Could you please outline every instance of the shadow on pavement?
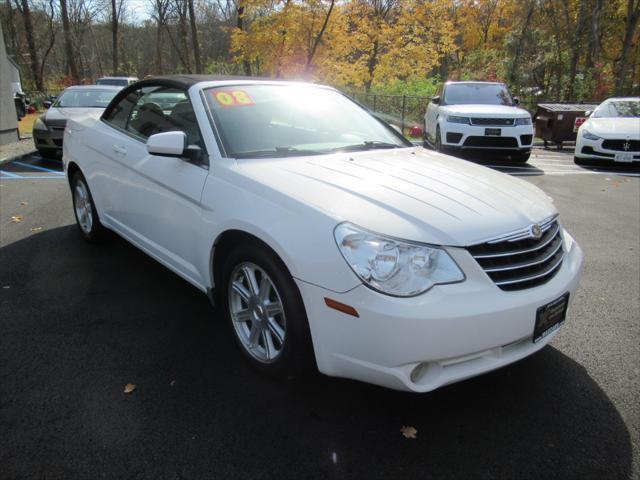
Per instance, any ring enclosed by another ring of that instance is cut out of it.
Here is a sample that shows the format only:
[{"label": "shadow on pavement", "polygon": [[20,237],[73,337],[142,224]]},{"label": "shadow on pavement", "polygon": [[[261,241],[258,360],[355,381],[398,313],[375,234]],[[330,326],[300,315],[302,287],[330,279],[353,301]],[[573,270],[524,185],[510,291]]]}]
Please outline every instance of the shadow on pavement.
[{"label": "shadow on pavement", "polygon": [[16,156],[0,166],[1,170],[11,175],[18,175],[22,177],[37,176],[47,176],[51,175],[60,176],[63,172],[63,164],[60,158],[43,157],[40,153],[34,151],[22,155]]},{"label": "shadow on pavement", "polygon": [[[391,391],[364,384],[317,375],[301,384],[283,384],[267,379],[247,367],[232,340],[230,329],[219,320],[201,293],[118,237],[97,246],[83,243],[74,225],[38,233],[0,249],[0,276],[3,287],[0,291],[0,431],[0,463],[7,478],[336,478],[559,478],[564,479],[629,478],[632,458],[629,432],[614,405],[582,366],[553,347],[502,370],[428,394],[418,395]],[[418,428],[417,440],[407,440],[399,434],[403,424]],[[123,394],[125,383],[138,385],[133,394]]]}]

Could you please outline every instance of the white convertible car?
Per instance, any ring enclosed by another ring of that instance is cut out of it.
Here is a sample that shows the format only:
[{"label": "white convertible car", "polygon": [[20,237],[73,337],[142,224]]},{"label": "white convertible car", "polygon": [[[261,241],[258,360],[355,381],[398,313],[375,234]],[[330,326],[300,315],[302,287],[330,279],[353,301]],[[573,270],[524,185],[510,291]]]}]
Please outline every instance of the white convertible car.
[{"label": "white convertible car", "polygon": [[628,97],[626,98],[611,98],[602,103],[591,113],[589,117],[580,127],[577,134],[575,152],[575,160],[577,164],[592,160],[618,162],[630,164],[640,164],[640,97]]},{"label": "white convertible car", "polygon": [[279,377],[292,378],[315,368],[328,375],[352,378],[396,389],[423,392],[507,365],[539,350],[553,338],[564,321],[581,272],[583,253],[561,222],[549,196],[525,181],[412,145],[395,130],[331,87],[243,78],[175,76],[143,80],[120,91],[100,119],[87,118],[69,121],[65,132],[64,159],[80,233],[90,242],[99,239],[106,229],[113,230],[202,291],[222,308],[238,345],[252,366]]}]

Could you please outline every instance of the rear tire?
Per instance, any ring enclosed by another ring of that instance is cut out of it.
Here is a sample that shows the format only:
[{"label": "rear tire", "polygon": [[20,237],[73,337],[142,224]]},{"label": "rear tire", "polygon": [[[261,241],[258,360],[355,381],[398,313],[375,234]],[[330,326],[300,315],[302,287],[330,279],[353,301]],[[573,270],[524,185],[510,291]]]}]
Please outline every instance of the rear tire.
[{"label": "rear tire", "polygon": [[229,255],[223,267],[223,282],[222,305],[236,342],[244,357],[254,369],[279,379],[296,379],[313,370],[314,365],[313,352],[306,311],[298,288],[283,262],[272,252],[259,244],[250,243],[236,247]]},{"label": "rear tire", "polygon": [[106,234],[106,230],[100,222],[94,201],[85,178],[81,172],[77,171],[73,176],[71,183],[71,187],[74,211],[77,225],[86,242],[95,243],[103,240]]}]

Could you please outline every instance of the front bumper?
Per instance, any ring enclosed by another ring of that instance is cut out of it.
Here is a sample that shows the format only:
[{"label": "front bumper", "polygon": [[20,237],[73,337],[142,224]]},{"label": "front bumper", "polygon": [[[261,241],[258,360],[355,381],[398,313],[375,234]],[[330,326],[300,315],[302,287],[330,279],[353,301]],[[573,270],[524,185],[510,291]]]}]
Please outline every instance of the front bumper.
[{"label": "front bumper", "polygon": [[[555,332],[534,344],[532,339],[537,309],[569,291],[572,300],[580,276],[583,260],[582,250],[565,231],[566,256],[558,273],[544,285],[520,291],[502,291],[493,283],[467,251],[461,248],[449,248],[449,252],[467,275],[467,280],[457,284],[437,286],[426,293],[413,298],[396,298],[378,293],[362,285],[341,294],[297,280],[308,314],[318,369],[327,375],[355,379],[398,390],[425,392],[507,365],[540,350],[554,337]],[[354,307],[359,314],[357,318],[326,307],[325,297]]]},{"label": "front bumper", "polygon": [[[608,149],[603,147],[603,143],[605,139],[591,140],[585,138],[580,135],[576,141],[575,156],[579,159],[584,159],[605,160],[622,164],[640,164],[640,151],[629,151]],[[622,162],[616,159],[616,156],[622,154],[630,155],[633,157],[630,162]]]},{"label": "front bumper", "polygon": [[[519,151],[528,151],[532,149],[533,135],[533,128],[531,125],[511,126],[499,126],[485,125],[481,126],[462,124],[457,124],[444,121],[440,122],[441,142],[444,147],[451,149],[496,150]],[[490,136],[486,135],[486,129],[500,129],[500,136]]]},{"label": "front bumper", "polygon": [[62,153],[62,145],[64,133],[64,127],[60,128],[50,128],[47,130],[33,130],[33,138],[36,149],[41,150],[45,150],[51,152]]}]

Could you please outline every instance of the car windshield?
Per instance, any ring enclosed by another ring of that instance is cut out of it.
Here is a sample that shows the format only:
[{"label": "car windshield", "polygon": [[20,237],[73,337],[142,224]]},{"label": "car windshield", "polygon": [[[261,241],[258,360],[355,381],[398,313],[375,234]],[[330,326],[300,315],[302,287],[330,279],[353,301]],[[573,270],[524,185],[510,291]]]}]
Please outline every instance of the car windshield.
[{"label": "car windshield", "polygon": [[452,105],[477,104],[514,106],[513,100],[505,85],[501,84],[481,83],[461,83],[459,84],[450,84],[446,86],[445,91],[444,103]]},{"label": "car windshield", "polygon": [[97,85],[120,86],[126,86],[130,83],[128,79],[108,78],[104,78],[102,79],[98,79],[96,82]]},{"label": "car windshield", "polygon": [[117,90],[85,89],[76,89],[72,90],[68,90],[62,93],[53,106],[57,108],[88,108],[105,108],[118,92]]},{"label": "car windshield", "polygon": [[264,158],[324,154],[339,151],[350,151],[408,147],[412,145],[399,134],[357,104],[338,92],[330,89],[305,85],[259,85],[255,84],[210,88],[205,90],[205,97],[214,118],[215,124],[228,156],[238,158]]},{"label": "car windshield", "polygon": [[616,117],[629,118],[640,117],[640,100],[613,100],[605,102],[595,109],[593,117],[599,118]]}]

